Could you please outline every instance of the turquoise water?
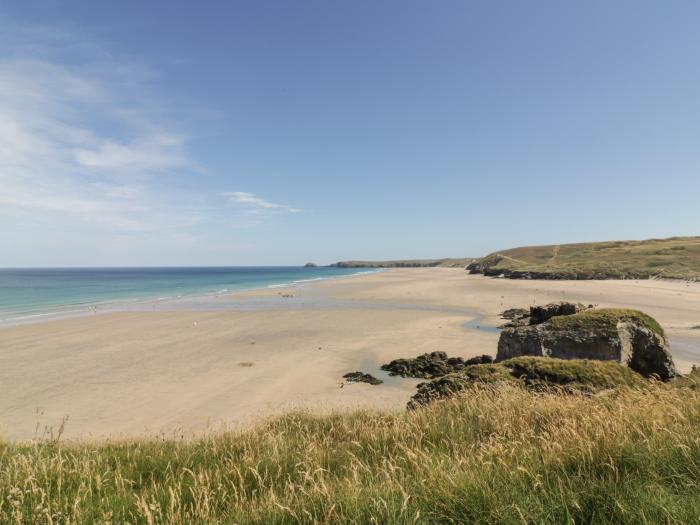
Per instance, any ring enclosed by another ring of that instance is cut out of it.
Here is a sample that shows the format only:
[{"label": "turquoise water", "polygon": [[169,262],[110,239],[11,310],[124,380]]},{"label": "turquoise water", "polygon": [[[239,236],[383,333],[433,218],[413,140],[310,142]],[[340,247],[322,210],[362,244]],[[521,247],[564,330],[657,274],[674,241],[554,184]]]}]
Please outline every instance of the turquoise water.
[{"label": "turquoise water", "polygon": [[259,288],[272,287],[361,273],[356,269],[335,268],[267,267],[218,267],[214,268],[138,268],[0,269],[0,323],[28,319],[54,313],[88,311],[92,308],[144,300],[159,300],[203,294],[212,294]]}]

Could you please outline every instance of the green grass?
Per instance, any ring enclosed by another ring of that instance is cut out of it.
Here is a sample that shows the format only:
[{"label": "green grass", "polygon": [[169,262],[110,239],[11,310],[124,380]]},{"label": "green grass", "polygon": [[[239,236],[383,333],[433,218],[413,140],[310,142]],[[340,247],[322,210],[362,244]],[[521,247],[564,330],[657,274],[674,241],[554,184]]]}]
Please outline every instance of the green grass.
[{"label": "green grass", "polygon": [[653,332],[662,336],[664,335],[664,330],[656,320],[650,316],[642,312],[631,309],[607,308],[585,310],[575,315],[565,316],[559,316],[551,318],[549,322],[552,327],[558,330],[584,331],[591,330],[602,333],[616,334],[616,327],[618,322],[632,321],[640,324]]},{"label": "green grass", "polygon": [[654,239],[639,241],[618,241],[523,247],[496,252],[476,261],[475,264],[485,266],[491,274],[506,273],[510,271],[521,272],[535,272],[549,277],[582,279],[605,278],[646,278],[653,277],[694,280],[700,280],[700,237],[674,237],[667,239]]},{"label": "green grass", "polygon": [[474,388],[465,395],[418,410],[398,413],[361,412],[331,416],[293,414],[276,419],[246,432],[213,435],[195,440],[136,440],[119,442],[3,444],[0,448],[0,524],[242,524],[353,523],[357,524],[520,523],[556,524],[575,523],[696,523],[700,512],[700,390],[652,383],[645,389],[620,388],[614,394],[601,396],[574,396],[553,392],[533,392],[516,385]]}]

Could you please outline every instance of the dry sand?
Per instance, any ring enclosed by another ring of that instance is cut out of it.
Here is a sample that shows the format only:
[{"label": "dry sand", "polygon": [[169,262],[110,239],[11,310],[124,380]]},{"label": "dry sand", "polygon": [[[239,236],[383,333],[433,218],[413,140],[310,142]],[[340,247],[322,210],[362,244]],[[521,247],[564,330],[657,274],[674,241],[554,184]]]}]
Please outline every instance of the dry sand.
[{"label": "dry sand", "polygon": [[[359,370],[380,375],[377,365],[397,357],[408,357],[435,350],[466,357],[483,353],[495,354],[497,335],[486,328],[501,322],[496,315],[504,309],[560,300],[638,308],[656,317],[669,333],[677,362],[685,372],[700,356],[700,322],[700,284],[660,281],[518,281],[466,275],[462,269],[394,269],[374,274],[337,279],[291,289],[247,292],[225,299],[245,308],[246,301],[269,300],[265,307],[254,310],[119,312],[0,329],[0,435],[8,439],[28,439],[50,428],[56,431],[65,417],[66,438],[167,434],[187,435],[222,426],[237,426],[274,413],[299,408],[324,411],[360,407],[402,410],[418,381],[391,377],[384,385],[343,384],[342,373]],[[468,330],[463,324],[471,320],[484,328]],[[295,297],[280,298],[281,292]]]}]

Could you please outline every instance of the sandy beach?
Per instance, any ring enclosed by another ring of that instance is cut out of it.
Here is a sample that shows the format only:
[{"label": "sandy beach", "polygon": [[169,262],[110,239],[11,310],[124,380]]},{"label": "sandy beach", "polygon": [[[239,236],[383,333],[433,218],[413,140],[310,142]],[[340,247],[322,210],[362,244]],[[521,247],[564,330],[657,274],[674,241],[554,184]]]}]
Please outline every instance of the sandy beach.
[{"label": "sandy beach", "polygon": [[[497,314],[506,308],[563,300],[640,309],[657,318],[669,334],[676,363],[683,372],[700,360],[700,330],[691,328],[700,324],[700,283],[661,281],[520,281],[469,276],[461,269],[433,268],[425,269],[397,269],[286,288],[244,292],[221,298],[216,308],[186,309],[161,305],[159,310],[114,312],[0,329],[0,435],[7,440],[28,439],[64,425],[65,438],[118,437],[141,435],[190,435],[208,430],[243,425],[260,418],[291,409],[334,410],[362,407],[402,410],[418,381],[387,377],[377,370],[380,364],[397,357],[409,357],[437,349],[460,357],[495,353],[498,334],[489,328],[501,323]],[[357,370],[370,372],[386,380],[383,385],[343,384],[342,374]]]}]

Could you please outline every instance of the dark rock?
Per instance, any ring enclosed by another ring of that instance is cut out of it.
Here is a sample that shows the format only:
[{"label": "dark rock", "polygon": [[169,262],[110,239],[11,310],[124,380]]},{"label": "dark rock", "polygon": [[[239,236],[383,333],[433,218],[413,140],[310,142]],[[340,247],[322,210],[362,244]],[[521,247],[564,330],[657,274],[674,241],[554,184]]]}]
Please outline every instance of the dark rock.
[{"label": "dark rock", "polygon": [[530,317],[530,313],[529,309],[519,308],[512,308],[504,311],[500,314],[501,318],[509,320],[509,322],[498,327],[501,328],[505,328],[512,327],[521,326],[529,324]]},{"label": "dark rock", "polygon": [[512,328],[521,326],[541,324],[554,317],[559,316],[572,315],[593,307],[592,305],[586,306],[579,303],[559,302],[561,303],[552,303],[542,306],[529,307],[529,310],[518,308],[508,309],[501,313],[501,317],[510,321],[499,328]]},{"label": "dark rock", "polygon": [[303,266],[306,268],[314,268],[318,265],[312,262],[308,262]]},{"label": "dark rock", "polygon": [[[663,380],[671,379],[677,375],[668,343],[658,323],[645,314],[633,310],[617,309],[595,309],[564,316],[552,316],[542,323],[503,329],[499,340],[496,362],[520,356],[536,356],[572,359],[610,360],[629,367],[645,376],[656,376]],[[542,315],[546,316],[550,311],[545,308]]]},{"label": "dark rock", "polygon": [[413,359],[397,359],[392,361],[388,364],[382,365],[382,369],[389,372],[392,375],[398,375],[405,377],[426,378],[428,379],[443,376],[447,374],[461,370],[467,366],[492,362],[493,358],[488,355],[477,356],[466,360],[460,357],[456,357],[448,358],[446,352],[437,351],[421,355]]},{"label": "dark rock", "polygon": [[389,372],[392,375],[398,375],[406,377],[431,378],[447,374],[451,371],[454,366],[458,366],[457,363],[450,365],[447,364],[447,356],[445,352],[436,351],[421,355],[414,359],[397,359],[392,361],[388,364],[382,365],[382,369]]},{"label": "dark rock", "polygon": [[434,401],[451,397],[468,388],[474,383],[469,380],[458,375],[448,375],[417,385],[417,392],[412,396],[407,405],[408,410],[412,410],[428,404]]},{"label": "dark rock", "polygon": [[418,384],[416,393],[408,403],[408,408],[413,409],[439,399],[447,398],[476,384],[501,384],[515,381],[508,368],[500,364],[477,364],[463,368],[458,372],[434,379],[431,381]]},{"label": "dark rock", "polygon": [[587,279],[600,277],[597,276],[578,274],[571,272],[567,272],[547,271],[543,272],[537,271],[530,271],[514,270],[506,268],[498,268],[497,265],[502,261],[502,257],[497,256],[473,262],[465,268],[471,274],[480,274],[491,277],[500,277],[514,279],[531,279],[554,280],[577,279]]},{"label": "dark rock", "polygon": [[497,277],[513,279],[556,280],[587,280],[626,279],[649,279],[653,275],[646,271],[621,271],[610,269],[594,271],[569,269],[563,270],[556,270],[552,269],[543,271],[527,270],[519,270],[497,267],[503,258],[499,256],[485,258],[471,263],[465,269],[471,274],[482,274],[489,277]]},{"label": "dark rock", "polygon": [[569,315],[573,315],[587,309],[584,305],[566,302],[562,302],[558,303],[552,303],[542,306],[538,306],[530,307],[530,324],[532,325],[544,323],[553,317]]},{"label": "dark rock", "polygon": [[464,360],[464,366],[470,366],[480,364],[489,364],[494,362],[494,358],[492,356],[483,354],[485,355],[478,356]]},{"label": "dark rock", "polygon": [[530,313],[529,309],[519,308],[512,308],[504,311],[500,314],[501,318],[509,320],[514,320],[529,317]]},{"label": "dark rock", "polygon": [[382,384],[383,381],[369,374],[357,371],[348,373],[343,376],[348,382],[362,382],[374,385]]},{"label": "dark rock", "polygon": [[621,362],[630,368],[647,377],[655,376],[664,381],[674,378],[679,375],[675,367],[668,342],[664,336],[653,332],[647,328],[633,323],[626,323],[620,327],[620,337],[623,343]]}]

